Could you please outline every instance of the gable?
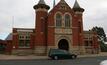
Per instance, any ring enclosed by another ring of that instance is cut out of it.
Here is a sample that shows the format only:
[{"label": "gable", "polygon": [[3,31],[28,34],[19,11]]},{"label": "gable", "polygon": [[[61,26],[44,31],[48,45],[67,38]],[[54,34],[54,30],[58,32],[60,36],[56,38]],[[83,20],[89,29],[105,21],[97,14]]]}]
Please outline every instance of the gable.
[{"label": "gable", "polygon": [[61,13],[68,12],[73,13],[73,11],[69,5],[63,0],[59,0],[61,1],[56,5],[54,7],[49,13],[53,13],[54,11],[54,13],[58,11],[63,12]]},{"label": "gable", "polygon": [[[56,5],[54,7],[49,13],[48,16],[48,26],[54,26],[55,22],[55,16],[58,12],[59,13],[63,16],[65,16],[65,14],[69,14],[72,18],[73,17],[75,13],[74,12],[72,8],[71,10],[71,8],[64,0],[60,0],[60,2]],[[63,17],[63,19],[64,19],[64,18]]]}]

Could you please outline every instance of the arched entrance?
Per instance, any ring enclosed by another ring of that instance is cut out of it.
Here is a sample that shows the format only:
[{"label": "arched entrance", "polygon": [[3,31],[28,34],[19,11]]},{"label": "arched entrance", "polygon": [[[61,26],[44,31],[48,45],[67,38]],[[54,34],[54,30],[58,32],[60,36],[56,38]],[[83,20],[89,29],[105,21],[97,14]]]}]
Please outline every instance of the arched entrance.
[{"label": "arched entrance", "polygon": [[60,49],[67,50],[68,52],[69,48],[69,45],[67,40],[65,39],[61,39],[58,44],[58,48]]}]

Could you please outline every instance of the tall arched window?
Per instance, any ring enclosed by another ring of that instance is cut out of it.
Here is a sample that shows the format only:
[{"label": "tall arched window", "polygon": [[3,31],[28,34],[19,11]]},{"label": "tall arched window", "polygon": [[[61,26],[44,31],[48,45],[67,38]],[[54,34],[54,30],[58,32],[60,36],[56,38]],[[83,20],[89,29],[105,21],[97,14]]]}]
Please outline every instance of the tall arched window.
[{"label": "tall arched window", "polygon": [[70,15],[66,14],[65,17],[65,27],[70,27]]},{"label": "tall arched window", "polygon": [[56,14],[56,27],[61,27],[62,25],[62,18],[61,14],[57,13],[59,14]]}]

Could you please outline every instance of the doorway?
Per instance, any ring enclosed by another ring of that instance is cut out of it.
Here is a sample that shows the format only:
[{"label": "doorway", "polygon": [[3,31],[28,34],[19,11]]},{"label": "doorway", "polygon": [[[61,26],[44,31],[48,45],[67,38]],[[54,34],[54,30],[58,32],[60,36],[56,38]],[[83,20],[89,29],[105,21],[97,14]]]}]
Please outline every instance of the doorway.
[{"label": "doorway", "polygon": [[58,48],[60,49],[69,51],[69,45],[67,40],[65,39],[61,39],[58,44]]}]

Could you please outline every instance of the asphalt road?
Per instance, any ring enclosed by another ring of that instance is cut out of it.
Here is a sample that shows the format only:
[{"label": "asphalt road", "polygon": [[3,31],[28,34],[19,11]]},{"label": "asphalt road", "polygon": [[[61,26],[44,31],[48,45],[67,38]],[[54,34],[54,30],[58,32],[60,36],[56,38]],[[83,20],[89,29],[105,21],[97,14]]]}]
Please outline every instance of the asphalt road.
[{"label": "asphalt road", "polygon": [[0,65],[99,65],[100,62],[104,60],[107,60],[107,56],[102,56],[104,57],[89,57],[81,58],[66,60],[46,60],[48,59],[44,60],[0,60]]}]

